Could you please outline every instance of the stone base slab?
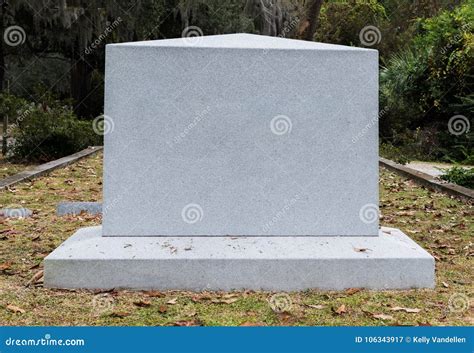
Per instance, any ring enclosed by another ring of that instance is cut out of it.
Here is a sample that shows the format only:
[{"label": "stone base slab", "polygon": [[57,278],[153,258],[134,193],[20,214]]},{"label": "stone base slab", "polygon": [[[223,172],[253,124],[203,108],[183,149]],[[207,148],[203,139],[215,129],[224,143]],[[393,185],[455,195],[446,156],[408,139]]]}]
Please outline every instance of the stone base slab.
[{"label": "stone base slab", "polygon": [[45,286],[56,288],[115,289],[123,288],[141,290],[239,290],[243,289],[281,291],[291,291],[311,289],[338,290],[349,288],[389,289],[433,288],[435,284],[435,262],[433,257],[397,228],[382,228],[378,237],[169,237],[122,237],[118,238],[102,237],[102,226],[80,229],[45,258]]}]

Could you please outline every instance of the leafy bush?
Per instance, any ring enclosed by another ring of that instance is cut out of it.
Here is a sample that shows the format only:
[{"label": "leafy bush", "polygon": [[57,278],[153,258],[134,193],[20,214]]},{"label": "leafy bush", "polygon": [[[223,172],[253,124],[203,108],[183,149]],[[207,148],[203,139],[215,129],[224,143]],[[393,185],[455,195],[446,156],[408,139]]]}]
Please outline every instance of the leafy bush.
[{"label": "leafy bush", "polygon": [[405,134],[407,130],[413,131],[418,130],[428,136],[433,130],[431,145],[421,144],[422,148],[429,149],[424,158],[435,159],[464,160],[466,155],[459,146],[464,146],[468,155],[472,155],[472,137],[467,129],[461,134],[453,134],[448,127],[450,118],[456,115],[463,115],[467,121],[474,110],[474,37],[472,31],[474,20],[474,0],[469,0],[452,11],[443,11],[438,16],[418,21],[418,31],[410,48],[392,57],[381,73],[380,95],[381,105],[385,107],[387,112],[380,122],[380,132],[383,140],[399,146],[400,141],[396,142],[397,135]]},{"label": "leafy bush", "polygon": [[94,132],[90,121],[82,121],[76,118],[70,106],[62,105],[61,102],[50,99],[52,97],[47,97],[48,99],[39,104],[27,103],[23,102],[22,106],[17,110],[12,122],[11,133],[14,138],[11,154],[12,159],[40,162],[44,162],[74,153],[90,145],[96,145],[101,143],[101,137]]},{"label": "leafy bush", "polygon": [[446,181],[460,185],[469,188],[474,189],[474,168],[464,168],[456,166],[447,170],[440,178]]}]

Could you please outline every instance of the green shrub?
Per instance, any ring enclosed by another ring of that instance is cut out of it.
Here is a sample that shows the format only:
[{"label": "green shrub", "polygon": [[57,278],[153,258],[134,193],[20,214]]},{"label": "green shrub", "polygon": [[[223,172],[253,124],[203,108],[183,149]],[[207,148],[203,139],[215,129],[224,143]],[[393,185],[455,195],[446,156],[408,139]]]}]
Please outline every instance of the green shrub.
[{"label": "green shrub", "polygon": [[40,104],[25,104],[18,110],[16,115],[12,122],[13,126],[12,133],[14,140],[11,152],[11,157],[18,160],[39,162],[43,162],[62,157],[76,152],[91,145],[96,145],[101,143],[101,136],[94,134],[91,121],[82,121],[76,118],[70,106],[64,105],[57,101],[50,100],[49,102],[44,102]]},{"label": "green shrub", "polygon": [[380,105],[386,107],[386,113],[380,123],[380,132],[382,140],[400,146],[401,141],[395,142],[397,135],[404,134],[408,131],[435,132],[430,141],[424,141],[430,145],[420,144],[419,155],[425,154],[424,159],[445,159],[461,161],[468,155],[472,155],[472,128],[470,135],[468,128],[461,134],[454,134],[449,131],[448,124],[451,118],[456,115],[462,115],[469,121],[474,109],[474,39],[472,31],[474,24],[474,0],[470,0],[451,11],[444,11],[432,18],[418,21],[418,31],[411,46],[390,59],[380,75]]},{"label": "green shrub", "polygon": [[474,168],[464,168],[456,166],[447,170],[440,178],[446,181],[460,185],[469,188],[474,189]]}]

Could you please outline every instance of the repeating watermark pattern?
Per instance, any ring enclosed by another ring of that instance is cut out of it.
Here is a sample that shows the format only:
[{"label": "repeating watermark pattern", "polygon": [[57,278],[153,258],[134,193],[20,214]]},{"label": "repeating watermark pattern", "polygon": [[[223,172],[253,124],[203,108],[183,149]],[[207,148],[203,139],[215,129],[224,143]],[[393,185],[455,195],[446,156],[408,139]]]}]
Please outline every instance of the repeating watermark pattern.
[{"label": "repeating watermark pattern", "polygon": [[15,128],[19,127],[19,125],[23,120],[27,118],[29,114],[31,114],[33,108],[33,104],[31,104],[28,108],[22,111],[20,115],[19,114],[15,121],[15,122],[8,126],[8,127],[4,132],[3,136],[8,136],[12,133]]},{"label": "repeating watermark pattern", "polygon": [[470,128],[470,122],[468,118],[462,115],[455,115],[450,118],[448,122],[448,129],[451,134],[458,136],[469,132]]},{"label": "repeating watermark pattern", "polygon": [[105,135],[113,132],[115,125],[113,120],[110,116],[104,115],[100,115],[94,119],[92,123],[93,129],[94,132],[99,135]]},{"label": "repeating watermark pattern", "polygon": [[372,46],[380,43],[381,39],[382,39],[382,35],[380,31],[377,27],[372,25],[368,25],[368,26],[363,27],[359,33],[359,38],[361,43],[365,46]]},{"label": "repeating watermark pattern", "polygon": [[[31,211],[25,208],[10,208],[3,211],[3,215],[9,218],[17,218],[22,219],[27,217],[31,215]],[[2,214],[1,211],[0,214]]]},{"label": "repeating watermark pattern", "polygon": [[183,208],[181,214],[183,221],[189,224],[193,224],[198,222],[202,220],[204,215],[202,207],[198,204],[192,203],[190,203]]},{"label": "repeating watermark pattern", "polygon": [[186,136],[203,120],[204,120],[209,113],[210,111],[210,106],[206,106],[206,108],[194,117],[192,121],[185,127],[185,129],[173,138],[173,143],[177,144],[181,143]]},{"label": "repeating watermark pattern", "polygon": [[464,294],[460,293],[454,293],[449,299],[448,304],[449,310],[452,312],[456,312],[458,313],[463,312],[468,310],[470,306],[470,302],[468,296]]},{"label": "repeating watermark pattern", "polygon": [[277,313],[289,312],[291,310],[292,306],[292,302],[291,298],[288,294],[284,293],[279,293],[272,295],[269,299],[269,304],[272,310]]},{"label": "repeating watermark pattern", "polygon": [[359,211],[359,217],[362,222],[366,224],[370,224],[376,222],[379,218],[379,209],[377,205],[371,203],[363,205]]},{"label": "repeating watermark pattern", "polygon": [[196,45],[201,41],[204,34],[201,28],[197,26],[187,26],[182,32],[182,39],[183,37],[185,43],[191,45]]},{"label": "repeating watermark pattern", "polygon": [[102,293],[95,295],[92,301],[92,309],[95,314],[99,315],[107,312],[112,311],[115,305],[115,300],[110,294],[106,293]]},{"label": "repeating watermark pattern", "polygon": [[26,34],[23,28],[19,26],[15,25],[6,28],[4,32],[4,41],[7,45],[12,46],[17,46],[25,43],[26,39]]},{"label": "repeating watermark pattern", "polygon": [[270,124],[270,128],[273,134],[278,135],[284,135],[288,133],[291,133],[292,129],[292,122],[291,120],[288,116],[284,115],[277,115],[271,120]]},{"label": "repeating watermark pattern", "polygon": [[105,28],[105,30],[85,49],[85,54],[88,55],[92,53],[119,25],[122,21],[122,17],[118,17],[118,18]]},{"label": "repeating watermark pattern", "polygon": [[285,200],[285,206],[284,206],[273,216],[271,220],[263,225],[262,229],[264,233],[268,233],[273,226],[281,220],[284,216],[296,202],[300,199],[300,195],[297,194],[289,200]]},{"label": "repeating watermark pattern", "polygon": [[352,143],[354,144],[362,138],[383,116],[387,113],[388,109],[387,105],[386,107],[385,107],[381,110],[377,116],[371,119],[357,135],[352,138]]}]

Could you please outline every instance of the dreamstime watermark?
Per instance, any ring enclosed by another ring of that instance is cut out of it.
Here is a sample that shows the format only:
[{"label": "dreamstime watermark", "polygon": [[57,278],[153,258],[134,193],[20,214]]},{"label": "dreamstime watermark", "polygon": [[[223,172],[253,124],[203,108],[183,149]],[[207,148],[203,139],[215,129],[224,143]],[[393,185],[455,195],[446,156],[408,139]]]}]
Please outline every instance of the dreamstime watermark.
[{"label": "dreamstime watermark", "polygon": [[7,129],[3,132],[4,137],[10,135],[15,128],[19,127],[19,124],[31,114],[33,107],[31,106],[26,109],[22,111],[20,115],[18,115],[18,116],[13,123],[9,125]]},{"label": "dreamstime watermark", "polygon": [[382,39],[382,35],[380,31],[377,27],[372,25],[368,25],[368,26],[363,27],[359,33],[359,38],[361,43],[365,46],[372,46],[380,43],[381,39]]},{"label": "dreamstime watermark", "polygon": [[448,124],[448,129],[450,133],[456,136],[458,136],[469,132],[470,128],[470,122],[468,118],[462,115],[454,115],[449,119]]},{"label": "dreamstime watermark", "polygon": [[191,224],[197,223],[203,219],[204,213],[202,208],[199,204],[191,203],[189,204],[188,204],[182,209],[181,216],[184,222]]},{"label": "dreamstime watermark", "polygon": [[291,133],[292,127],[292,122],[290,118],[288,116],[284,115],[277,115],[271,120],[270,124],[270,128],[273,134],[281,136],[282,135],[289,133]]},{"label": "dreamstime watermark", "polygon": [[119,25],[122,21],[123,21],[121,17],[118,17],[118,18],[105,28],[105,29],[84,51],[86,55],[88,55],[92,53]]},{"label": "dreamstime watermark", "polygon": [[4,211],[4,215],[8,217],[9,218],[17,218],[22,219],[27,217],[31,215],[31,211],[25,208],[12,208],[7,210],[9,211],[7,212]]},{"label": "dreamstime watermark", "polygon": [[297,194],[288,201],[288,200],[285,201],[285,205],[273,216],[271,220],[263,225],[262,229],[264,233],[268,233],[273,226],[281,220],[284,216],[296,202],[300,199],[300,195]]},{"label": "dreamstime watermark", "polygon": [[441,53],[444,54],[456,43],[462,38],[465,33],[470,33],[472,30],[471,26],[472,27],[470,23],[468,23],[461,26],[460,31],[460,33],[455,34],[453,38],[441,49]]},{"label": "dreamstime watermark", "polygon": [[359,217],[362,222],[366,224],[370,224],[376,222],[379,218],[379,209],[377,205],[370,203],[366,204],[360,208],[359,213]]},{"label": "dreamstime watermark", "polygon": [[354,144],[355,143],[366,134],[369,130],[370,129],[387,113],[388,109],[387,105],[380,111],[378,115],[372,118],[357,135],[352,138],[352,143]]},{"label": "dreamstime watermark", "polygon": [[281,33],[277,37],[286,38],[287,34],[294,30],[299,23],[300,22],[300,18],[297,16],[293,18],[292,17],[291,21],[285,23],[284,28],[283,26]]},{"label": "dreamstime watermark", "polygon": [[6,28],[4,32],[4,41],[7,45],[12,46],[17,46],[25,43],[26,39],[26,34],[23,28],[17,25],[13,25]]},{"label": "dreamstime watermark", "polygon": [[185,43],[189,45],[196,45],[201,41],[204,34],[201,28],[197,26],[189,26],[185,28],[184,29],[181,35],[184,40]]},{"label": "dreamstime watermark", "polygon": [[85,346],[85,339],[70,338],[72,339],[58,339],[52,338],[50,334],[45,334],[45,336],[40,338],[16,338],[10,337],[5,340],[5,345],[8,346]]},{"label": "dreamstime watermark", "polygon": [[95,314],[99,315],[107,312],[112,311],[115,305],[115,300],[110,294],[106,293],[102,293],[95,295],[92,301],[92,310]]},{"label": "dreamstime watermark", "polygon": [[279,313],[288,312],[291,310],[292,306],[292,302],[291,298],[288,294],[284,293],[278,293],[271,296],[268,301],[271,308],[274,312]]},{"label": "dreamstime watermark", "polygon": [[206,108],[194,117],[192,121],[184,128],[185,129],[173,138],[173,143],[178,144],[183,141],[184,138],[209,114],[210,110],[210,106],[206,106]]},{"label": "dreamstime watermark", "polygon": [[458,313],[463,312],[468,310],[470,306],[470,301],[467,295],[460,293],[455,293],[449,298],[448,303],[448,307],[451,312],[456,312]]},{"label": "dreamstime watermark", "polygon": [[106,135],[113,132],[115,125],[113,119],[109,116],[104,114],[95,118],[92,123],[93,131],[98,135]]}]

